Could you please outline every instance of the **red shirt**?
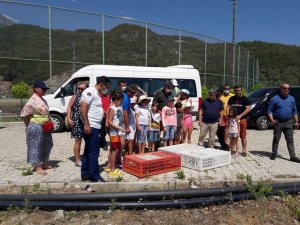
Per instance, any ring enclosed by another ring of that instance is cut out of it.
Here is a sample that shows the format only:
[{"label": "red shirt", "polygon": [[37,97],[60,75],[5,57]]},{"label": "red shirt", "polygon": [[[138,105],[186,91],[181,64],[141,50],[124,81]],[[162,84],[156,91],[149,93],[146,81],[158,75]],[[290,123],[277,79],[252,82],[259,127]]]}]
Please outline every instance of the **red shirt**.
[{"label": "red shirt", "polygon": [[109,107],[111,102],[110,99],[110,95],[106,95],[105,97],[102,93],[100,93],[102,104],[102,105],[104,112],[108,112]]}]

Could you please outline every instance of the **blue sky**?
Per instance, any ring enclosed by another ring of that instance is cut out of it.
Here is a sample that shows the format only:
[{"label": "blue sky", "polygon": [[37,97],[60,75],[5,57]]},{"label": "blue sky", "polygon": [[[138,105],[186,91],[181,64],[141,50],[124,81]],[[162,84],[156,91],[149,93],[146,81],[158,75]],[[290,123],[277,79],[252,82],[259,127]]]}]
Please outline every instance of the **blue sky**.
[{"label": "blue sky", "polygon": [[[203,34],[231,42],[232,38],[232,13],[233,9],[231,0],[147,0],[149,1],[141,0],[22,0],[24,2],[55,6],[88,11],[136,19],[179,28]],[[236,42],[256,40],[294,45],[300,46],[300,31],[299,27],[300,19],[300,0],[237,0],[237,31]],[[47,8],[42,9],[38,8],[19,6],[12,4],[5,4],[0,1],[0,13],[12,18],[17,22],[22,23],[24,22],[47,26],[48,22],[47,13]],[[54,10],[53,28],[65,28],[69,29],[84,28],[89,28],[101,30],[101,26],[98,17],[70,13],[60,10]],[[118,23],[117,20],[105,21],[111,25]]]}]

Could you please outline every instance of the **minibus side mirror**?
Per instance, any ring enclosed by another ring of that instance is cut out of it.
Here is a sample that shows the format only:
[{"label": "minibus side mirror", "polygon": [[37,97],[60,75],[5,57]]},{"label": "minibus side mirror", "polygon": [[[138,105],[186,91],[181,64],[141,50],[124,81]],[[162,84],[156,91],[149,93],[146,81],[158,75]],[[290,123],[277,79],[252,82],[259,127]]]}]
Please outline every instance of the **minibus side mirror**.
[{"label": "minibus side mirror", "polygon": [[65,95],[65,88],[63,87],[61,87],[60,94],[61,97],[64,97]]}]

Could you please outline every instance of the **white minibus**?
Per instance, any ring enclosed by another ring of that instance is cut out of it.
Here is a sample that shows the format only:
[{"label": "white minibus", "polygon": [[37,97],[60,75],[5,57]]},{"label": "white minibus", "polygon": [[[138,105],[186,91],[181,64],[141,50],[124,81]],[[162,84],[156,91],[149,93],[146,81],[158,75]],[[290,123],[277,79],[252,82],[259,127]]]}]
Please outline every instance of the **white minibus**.
[{"label": "white minibus", "polygon": [[50,113],[55,126],[54,132],[61,132],[64,128],[64,121],[68,104],[72,96],[76,93],[78,82],[83,81],[88,81],[90,86],[94,86],[96,82],[96,78],[102,76],[107,76],[111,82],[111,90],[118,88],[118,81],[125,80],[127,85],[136,84],[146,92],[152,100],[154,92],[163,87],[166,80],[176,79],[178,84],[178,89],[186,89],[190,91],[190,97],[192,98],[194,121],[196,118],[199,104],[202,104],[202,98],[200,76],[198,70],[189,65],[181,65],[166,67],[150,67],[128,66],[106,65],[91,65],[80,69],[76,72],[53,93],[44,96],[49,106]]}]

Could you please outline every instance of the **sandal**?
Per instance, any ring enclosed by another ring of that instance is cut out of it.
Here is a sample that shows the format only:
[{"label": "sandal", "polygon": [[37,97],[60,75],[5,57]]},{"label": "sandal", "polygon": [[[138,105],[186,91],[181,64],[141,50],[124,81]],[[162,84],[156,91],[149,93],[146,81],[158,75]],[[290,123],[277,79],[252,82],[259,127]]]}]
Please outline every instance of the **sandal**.
[{"label": "sandal", "polygon": [[121,176],[122,176],[122,174],[120,170],[119,169],[115,169],[114,171],[109,173],[110,176],[118,176],[116,177]]},{"label": "sandal", "polygon": [[46,163],[42,165],[42,169],[45,170],[49,169],[53,169],[53,168],[50,164]]}]

